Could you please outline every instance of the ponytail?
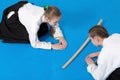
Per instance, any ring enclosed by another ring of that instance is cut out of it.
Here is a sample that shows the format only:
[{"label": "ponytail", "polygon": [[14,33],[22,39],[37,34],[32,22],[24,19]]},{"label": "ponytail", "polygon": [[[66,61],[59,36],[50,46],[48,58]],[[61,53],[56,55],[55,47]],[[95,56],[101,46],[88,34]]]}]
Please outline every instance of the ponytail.
[{"label": "ponytail", "polygon": [[49,6],[47,4],[45,7],[44,5],[44,9],[46,12],[49,8]]}]

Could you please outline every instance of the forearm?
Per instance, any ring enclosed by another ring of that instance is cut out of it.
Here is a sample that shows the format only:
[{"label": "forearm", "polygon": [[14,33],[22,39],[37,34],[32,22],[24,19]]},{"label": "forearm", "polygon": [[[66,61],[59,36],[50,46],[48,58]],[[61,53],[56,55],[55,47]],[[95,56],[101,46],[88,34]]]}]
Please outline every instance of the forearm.
[{"label": "forearm", "polygon": [[62,37],[59,37],[59,43],[57,44],[53,44],[51,45],[52,49],[62,50],[62,49],[66,48],[67,44],[66,40]]},{"label": "forearm", "polygon": [[63,34],[58,24],[54,27],[53,26],[54,32],[53,36],[54,38],[59,40],[60,37],[63,37]]},{"label": "forearm", "polygon": [[93,64],[95,64],[95,60],[94,62],[91,57],[87,56],[86,58],[86,62],[88,65]]},{"label": "forearm", "polygon": [[51,42],[48,42],[40,41],[37,36],[31,35],[33,36],[29,36],[30,43],[33,48],[37,48],[46,49],[51,49]]},{"label": "forearm", "polygon": [[[106,71],[106,64],[104,63],[99,63],[98,66],[96,65],[94,60],[92,59],[93,57],[94,55],[94,57],[99,55],[99,53],[94,53],[96,54],[90,54],[90,55],[86,57],[86,62],[88,66],[87,69],[90,74],[91,72],[91,74],[94,78],[96,80],[105,80],[104,72],[105,73],[104,71]],[[91,56],[92,56],[92,57],[91,58]]]},{"label": "forearm", "polygon": [[99,52],[94,53],[97,55],[95,56],[99,56]]},{"label": "forearm", "polygon": [[93,77],[95,80],[105,80],[105,78],[106,78],[104,74],[106,70],[105,67],[106,66],[100,66],[102,65],[98,66],[94,64],[90,64],[89,66],[88,64],[87,70]]},{"label": "forearm", "polygon": [[97,57],[99,56],[99,52],[94,52],[96,53],[89,54],[88,57],[92,58]]}]

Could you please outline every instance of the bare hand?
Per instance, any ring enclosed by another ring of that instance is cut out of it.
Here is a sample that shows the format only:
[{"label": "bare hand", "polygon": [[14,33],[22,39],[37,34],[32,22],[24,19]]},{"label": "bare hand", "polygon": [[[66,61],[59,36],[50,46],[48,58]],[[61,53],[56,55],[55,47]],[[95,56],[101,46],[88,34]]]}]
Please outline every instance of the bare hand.
[{"label": "bare hand", "polygon": [[87,56],[86,58],[86,62],[88,65],[92,64],[96,64],[95,63],[91,58],[92,57]]},{"label": "bare hand", "polygon": [[62,37],[59,38],[59,42],[65,49],[67,46],[67,44],[66,40]]},{"label": "bare hand", "polygon": [[59,44],[52,44],[51,48],[52,46],[52,49],[58,50],[61,50],[65,48],[63,45]]},{"label": "bare hand", "polygon": [[87,56],[86,58],[86,62],[88,65],[91,64],[95,64],[96,62],[91,59],[98,56],[99,56],[99,52],[95,52],[97,53],[93,53]]},{"label": "bare hand", "polygon": [[91,57],[89,58],[97,57],[99,54],[99,52],[95,52],[97,53],[93,53],[87,56]]},{"label": "bare hand", "polygon": [[63,37],[59,37],[59,44],[52,44],[51,48],[52,46],[52,49],[58,50],[62,50],[66,48],[67,47],[67,43],[65,39]]}]

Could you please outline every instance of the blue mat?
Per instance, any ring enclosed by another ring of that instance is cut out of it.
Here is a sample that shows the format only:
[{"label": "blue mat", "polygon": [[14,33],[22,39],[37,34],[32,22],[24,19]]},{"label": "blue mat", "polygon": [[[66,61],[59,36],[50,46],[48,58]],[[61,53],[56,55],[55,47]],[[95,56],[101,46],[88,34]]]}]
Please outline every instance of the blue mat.
[{"label": "blue mat", "polygon": [[[51,50],[36,49],[32,48],[29,44],[18,44],[2,43],[1,39],[0,41],[0,80],[94,80],[90,74],[88,73],[86,68],[87,66],[85,62],[85,57],[89,54],[93,52],[99,51],[102,47],[97,48],[90,42],[76,59],[65,69],[64,70],[61,68],[66,61],[71,57],[88,37],[88,30],[93,26],[97,24],[100,18],[104,19],[103,25],[106,27],[109,32],[109,34],[116,33],[120,33],[120,19],[120,9],[119,0],[29,0],[29,2],[33,2],[35,4],[39,6],[50,5],[55,5],[61,10],[62,14],[62,18],[60,22],[60,25],[63,32],[68,43],[68,47],[64,50],[61,51]],[[20,0],[10,0],[12,1],[6,0],[1,0],[0,5],[0,21],[2,17],[3,10],[9,6],[19,1]],[[42,38],[42,40],[49,41],[55,43],[58,41],[55,41],[51,36],[50,38],[49,34]]]}]

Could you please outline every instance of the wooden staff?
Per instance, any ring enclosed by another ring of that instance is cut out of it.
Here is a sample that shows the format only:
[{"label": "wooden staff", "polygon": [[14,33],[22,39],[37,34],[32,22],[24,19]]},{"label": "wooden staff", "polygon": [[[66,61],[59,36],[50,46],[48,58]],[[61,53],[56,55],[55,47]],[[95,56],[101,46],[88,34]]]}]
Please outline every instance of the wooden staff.
[{"label": "wooden staff", "polygon": [[[77,57],[84,48],[88,43],[90,40],[90,38],[88,37],[81,47],[77,50],[75,54],[61,67],[64,69]],[[101,25],[103,21],[103,19],[100,19],[97,25]]]}]

